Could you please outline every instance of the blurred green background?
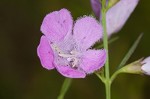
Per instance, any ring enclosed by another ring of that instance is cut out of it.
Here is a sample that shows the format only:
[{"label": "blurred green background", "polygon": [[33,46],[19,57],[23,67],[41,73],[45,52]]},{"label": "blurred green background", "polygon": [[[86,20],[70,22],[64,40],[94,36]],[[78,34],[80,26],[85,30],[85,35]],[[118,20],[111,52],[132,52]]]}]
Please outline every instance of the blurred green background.
[{"label": "blurred green background", "polygon": [[[79,17],[85,15],[91,15],[92,11],[89,0],[0,0],[0,63],[0,99],[56,99],[57,95],[59,94],[60,88],[63,82],[64,78],[55,70],[50,71],[43,69],[37,56],[36,50],[39,43],[40,38],[42,34],[40,31],[40,26],[45,15],[51,11],[58,10],[62,8],[66,8],[70,10],[75,21]],[[110,50],[110,54],[111,72],[113,72],[125,54],[141,32],[144,32],[144,35],[138,47],[128,62],[129,63],[143,57],[149,56],[150,54],[150,10],[149,6],[150,2],[149,0],[140,0],[139,4],[129,19],[124,27],[119,33],[113,36],[119,36],[118,40],[109,46]],[[120,74],[112,85],[112,99],[150,99],[150,77],[143,75],[138,75]],[[105,95],[104,86],[94,74],[90,75],[84,79],[74,79],[68,93],[66,94],[65,99],[105,99]]]}]

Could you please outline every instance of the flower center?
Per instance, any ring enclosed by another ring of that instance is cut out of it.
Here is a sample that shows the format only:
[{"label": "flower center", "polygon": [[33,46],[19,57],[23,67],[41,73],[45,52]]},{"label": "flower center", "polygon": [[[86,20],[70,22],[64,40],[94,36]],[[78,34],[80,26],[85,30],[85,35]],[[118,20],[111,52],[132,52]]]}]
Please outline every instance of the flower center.
[{"label": "flower center", "polygon": [[59,47],[54,44],[51,44],[52,47],[55,52],[57,52],[58,56],[61,57],[65,58],[68,62],[70,66],[74,68],[77,67],[79,61],[77,57],[78,53],[78,52],[74,50],[70,51],[70,53],[64,53]]}]

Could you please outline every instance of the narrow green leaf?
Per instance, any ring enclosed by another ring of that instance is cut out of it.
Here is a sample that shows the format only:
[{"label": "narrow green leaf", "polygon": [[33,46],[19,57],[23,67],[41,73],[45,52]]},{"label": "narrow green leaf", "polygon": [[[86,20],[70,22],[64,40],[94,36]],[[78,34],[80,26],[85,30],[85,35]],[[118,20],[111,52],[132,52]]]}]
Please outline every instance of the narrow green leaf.
[{"label": "narrow green leaf", "polygon": [[119,38],[119,36],[116,36],[112,38],[108,41],[108,44],[110,44],[118,40]]},{"label": "narrow green leaf", "polygon": [[56,98],[59,99],[64,99],[64,97],[71,84],[72,80],[71,78],[65,78],[64,82],[60,91],[60,93],[58,97]]},{"label": "narrow green leaf", "polygon": [[141,33],[134,43],[125,56],[118,67],[118,69],[119,69],[126,64],[126,63],[134,52],[138,45],[143,35],[143,33]]}]

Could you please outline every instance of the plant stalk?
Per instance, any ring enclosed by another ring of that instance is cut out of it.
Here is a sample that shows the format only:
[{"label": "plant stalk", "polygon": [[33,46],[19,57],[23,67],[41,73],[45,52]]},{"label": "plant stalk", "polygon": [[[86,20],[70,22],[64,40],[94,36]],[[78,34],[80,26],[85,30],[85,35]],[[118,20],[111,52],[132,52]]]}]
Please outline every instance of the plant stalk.
[{"label": "plant stalk", "polygon": [[102,19],[103,33],[103,38],[104,48],[106,51],[106,56],[105,71],[105,79],[106,77],[105,85],[106,95],[106,99],[111,99],[111,85],[110,81],[109,66],[109,61],[108,46],[108,38],[107,34],[106,19],[106,11],[107,13],[106,4],[106,0],[102,0],[102,12],[101,10],[102,14]]},{"label": "plant stalk", "polygon": [[56,98],[59,99],[64,99],[64,97],[71,84],[72,80],[71,78],[65,78],[63,85],[62,85],[60,93],[58,97]]}]

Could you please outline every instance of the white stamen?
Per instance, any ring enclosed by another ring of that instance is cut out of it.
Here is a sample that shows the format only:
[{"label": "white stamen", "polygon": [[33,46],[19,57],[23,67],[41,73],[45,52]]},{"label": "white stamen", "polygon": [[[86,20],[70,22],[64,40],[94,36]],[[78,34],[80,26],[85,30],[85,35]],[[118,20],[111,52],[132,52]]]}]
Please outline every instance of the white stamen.
[{"label": "white stamen", "polygon": [[74,60],[72,64],[72,67],[75,67],[77,65],[78,61],[78,59],[74,57]]},{"label": "white stamen", "polygon": [[57,52],[59,53],[63,53],[55,44],[51,44],[52,48]]},{"label": "white stamen", "polygon": [[67,62],[68,60],[69,62],[73,59],[71,58],[67,58]]},{"label": "white stamen", "polygon": [[74,50],[71,51],[70,54],[66,54],[62,51],[58,48],[60,47],[58,47],[54,44],[51,44],[51,45],[54,51],[55,50],[58,54],[58,55],[64,58],[67,58],[67,60],[70,64],[72,67],[76,67],[78,63],[78,59],[76,58],[77,52]]},{"label": "white stamen", "polygon": [[66,54],[57,54],[60,56],[66,58],[70,57],[74,57],[74,55]]}]

